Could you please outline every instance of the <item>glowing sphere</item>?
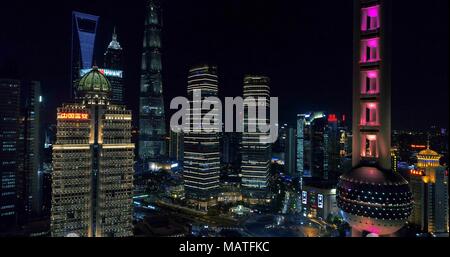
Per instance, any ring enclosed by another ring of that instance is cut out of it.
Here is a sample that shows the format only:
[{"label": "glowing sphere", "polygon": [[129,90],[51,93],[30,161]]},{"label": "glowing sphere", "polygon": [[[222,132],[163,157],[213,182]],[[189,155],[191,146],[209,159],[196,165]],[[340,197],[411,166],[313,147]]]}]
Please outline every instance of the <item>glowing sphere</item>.
[{"label": "glowing sphere", "polygon": [[337,190],[337,199],[338,207],[342,210],[344,218],[354,230],[363,231],[379,235],[387,235],[392,234],[402,228],[412,211],[412,196],[407,181],[398,174],[392,171],[387,171],[374,167],[363,166],[355,168],[341,176]]}]

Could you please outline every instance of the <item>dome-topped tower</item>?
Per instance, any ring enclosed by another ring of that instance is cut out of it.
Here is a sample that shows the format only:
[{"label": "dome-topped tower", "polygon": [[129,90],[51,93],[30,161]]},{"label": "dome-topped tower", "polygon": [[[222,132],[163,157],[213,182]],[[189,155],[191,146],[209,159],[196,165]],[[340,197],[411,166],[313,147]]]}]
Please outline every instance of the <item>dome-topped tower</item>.
[{"label": "dome-topped tower", "polygon": [[112,90],[111,85],[108,79],[104,75],[95,65],[90,72],[85,74],[80,80],[78,84],[77,91],[77,97],[82,99],[88,104],[99,104],[103,105],[108,103],[111,97]]},{"label": "dome-topped tower", "polygon": [[436,152],[430,149],[429,145],[428,143],[427,149],[420,151],[417,156],[417,161],[418,159],[417,166],[420,168],[434,167],[438,167],[441,156]]},{"label": "dome-topped tower", "polygon": [[107,78],[104,75],[98,68],[99,67],[94,66],[91,71],[90,71],[83,76],[80,80],[77,89],[78,92],[83,92],[85,93],[90,92],[101,93],[99,92],[106,93],[110,93],[111,89],[111,85]]}]

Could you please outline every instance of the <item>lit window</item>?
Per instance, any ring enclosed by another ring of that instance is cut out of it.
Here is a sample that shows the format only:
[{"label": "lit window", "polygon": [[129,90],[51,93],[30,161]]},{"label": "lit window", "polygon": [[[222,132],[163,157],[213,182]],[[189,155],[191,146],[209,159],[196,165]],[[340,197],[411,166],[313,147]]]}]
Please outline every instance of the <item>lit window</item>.
[{"label": "lit window", "polygon": [[379,43],[379,38],[370,38],[372,39],[362,40],[361,43],[361,62],[365,63],[368,62],[375,62],[380,60]]},{"label": "lit window", "polygon": [[380,26],[379,9],[379,5],[371,7],[361,9],[361,30],[364,31],[370,31],[378,29]]},{"label": "lit window", "polygon": [[375,135],[369,134],[363,136],[362,144],[363,144],[361,151],[361,156],[363,157],[370,158],[374,158],[378,157],[377,140],[377,136]]},{"label": "lit window", "polygon": [[362,71],[361,74],[361,93],[364,94],[378,94],[379,92],[379,71],[377,70],[371,70],[369,71]]},{"label": "lit window", "polygon": [[379,125],[378,118],[379,115],[378,110],[378,104],[376,103],[370,102],[368,103],[363,103],[362,106],[361,112],[360,125],[365,126],[377,126]]}]

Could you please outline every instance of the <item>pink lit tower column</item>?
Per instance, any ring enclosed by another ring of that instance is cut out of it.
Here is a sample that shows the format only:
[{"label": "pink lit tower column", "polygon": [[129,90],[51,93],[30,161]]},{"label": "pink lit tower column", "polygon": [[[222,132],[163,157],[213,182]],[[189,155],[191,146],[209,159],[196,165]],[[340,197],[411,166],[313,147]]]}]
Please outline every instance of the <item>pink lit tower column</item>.
[{"label": "pink lit tower column", "polygon": [[354,0],[355,21],[354,26],[354,68],[353,103],[353,141],[352,170],[342,175],[338,184],[338,205],[345,219],[352,228],[352,236],[363,236],[367,234],[379,236],[392,236],[404,225],[412,210],[412,202],[411,195],[407,181],[391,169],[390,151],[391,143],[391,112],[390,49],[389,45],[390,37],[390,9],[391,0]]}]

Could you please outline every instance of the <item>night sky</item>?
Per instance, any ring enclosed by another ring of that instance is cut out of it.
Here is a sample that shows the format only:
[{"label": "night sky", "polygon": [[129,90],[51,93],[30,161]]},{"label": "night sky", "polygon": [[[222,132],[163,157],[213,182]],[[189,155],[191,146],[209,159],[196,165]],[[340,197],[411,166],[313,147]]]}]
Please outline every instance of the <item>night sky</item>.
[{"label": "night sky", "polygon": [[[165,103],[167,107],[173,97],[186,94],[188,67],[200,63],[210,63],[218,66],[220,79],[220,96],[241,96],[243,75],[250,73],[268,75],[272,81],[272,95],[280,98],[280,117],[282,121],[294,122],[297,113],[321,110],[351,115],[352,73],[352,31],[353,9],[351,0],[306,1],[216,0],[166,0],[164,4],[163,59],[163,80]],[[69,98],[71,11],[76,10],[101,16],[96,46],[96,61],[101,67],[103,54],[111,38],[113,26],[117,26],[118,39],[124,49],[125,65],[125,85],[126,103],[133,111],[136,121],[138,110],[139,79],[144,19],[144,1],[83,0],[79,1],[2,1],[0,9],[0,77],[19,77],[42,81],[47,107],[47,122],[54,122],[56,107]],[[425,1],[395,0],[393,4],[392,83],[392,116],[394,129],[423,129],[436,125],[448,128],[449,101],[449,41],[448,0],[429,0]]]}]

